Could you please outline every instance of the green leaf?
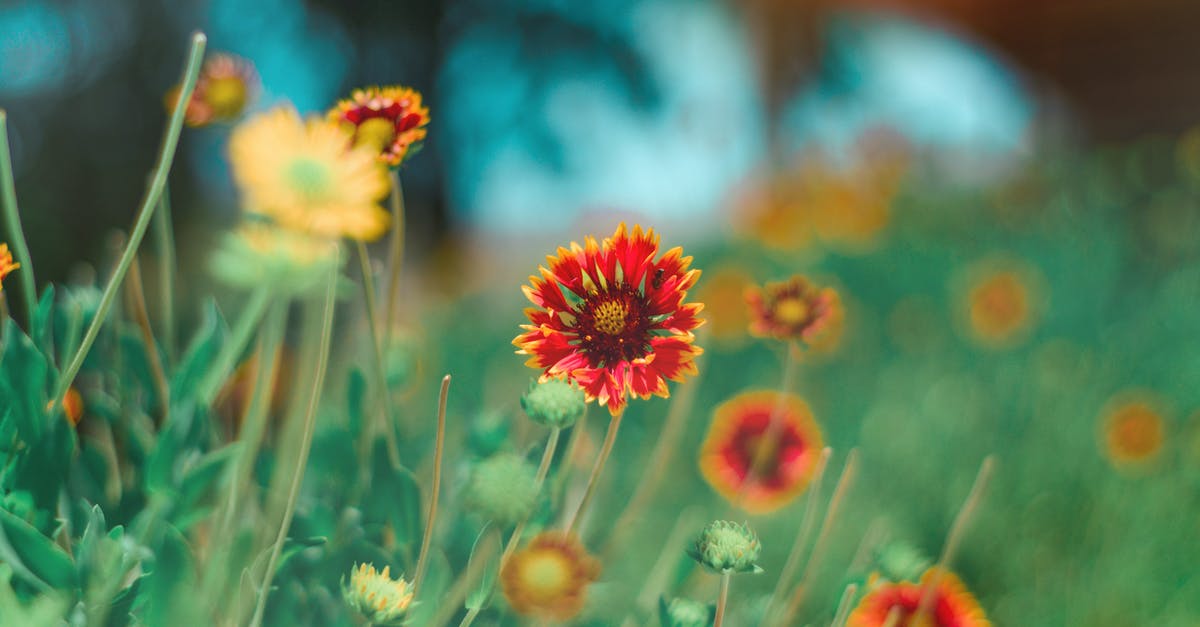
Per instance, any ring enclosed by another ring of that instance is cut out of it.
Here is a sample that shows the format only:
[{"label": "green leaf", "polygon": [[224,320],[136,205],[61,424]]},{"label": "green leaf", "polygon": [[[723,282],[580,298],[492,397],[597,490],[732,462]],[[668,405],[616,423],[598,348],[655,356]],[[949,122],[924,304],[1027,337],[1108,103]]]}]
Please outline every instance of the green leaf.
[{"label": "green leaf", "polygon": [[183,536],[171,526],[164,525],[165,529],[155,550],[152,569],[143,579],[138,595],[141,600],[144,623],[149,627],[203,624],[201,608],[196,594],[197,582],[194,558]]},{"label": "green leaf", "polygon": [[40,440],[47,421],[46,408],[49,397],[49,379],[50,367],[45,357],[36,347],[31,339],[23,333],[10,317],[6,322],[4,349],[0,355],[0,407],[9,408],[9,418],[14,421],[19,437],[31,447]]},{"label": "green leaf", "polygon": [[491,595],[498,574],[501,552],[500,539],[498,533],[488,534],[489,528],[486,524],[476,539],[468,559],[467,571],[471,570],[471,564],[476,558],[477,552],[483,552],[487,557],[487,561],[483,568],[478,586],[468,594],[464,607],[469,610],[482,609],[486,604]]},{"label": "green leaf", "polygon": [[44,291],[35,311],[30,326],[32,339],[34,343],[48,360],[52,361],[54,356],[53,323],[54,288],[51,284]]},{"label": "green leaf", "polygon": [[212,365],[223,344],[228,333],[228,328],[214,301],[210,300],[204,311],[202,321],[184,353],[171,379],[170,388],[172,400],[192,397],[197,391],[200,383]]},{"label": "green leaf", "polygon": [[0,509],[0,558],[5,562],[11,564],[16,574],[40,589],[52,588],[60,590],[74,588],[76,584],[76,569],[71,557],[61,548],[31,525],[5,510]]}]

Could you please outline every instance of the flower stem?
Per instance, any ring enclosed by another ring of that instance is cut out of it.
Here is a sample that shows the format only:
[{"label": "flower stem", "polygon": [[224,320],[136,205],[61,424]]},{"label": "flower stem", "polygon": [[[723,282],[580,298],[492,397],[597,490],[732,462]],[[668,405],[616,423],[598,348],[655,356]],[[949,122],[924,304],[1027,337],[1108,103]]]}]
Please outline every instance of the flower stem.
[{"label": "flower stem", "polygon": [[237,359],[243,352],[259,322],[265,313],[271,300],[271,291],[264,285],[251,294],[249,301],[240,313],[228,339],[221,348],[208,372],[199,385],[197,395],[203,404],[210,404],[219,391],[221,385],[232,370]]},{"label": "flower stem", "polygon": [[[181,132],[186,106],[176,106],[170,117],[150,186],[144,195],[138,215],[128,241],[115,270],[103,292],[97,311],[76,353],[64,371],[53,399],[54,404],[61,403],[61,399],[72,383],[97,337],[115,298],[118,289],[131,264],[164,190]],[[198,75],[207,39],[203,33],[197,31],[192,37],[191,47],[181,83],[178,102],[184,103],[190,100]]]},{"label": "flower stem", "polygon": [[779,576],[775,587],[767,605],[768,613],[778,606],[789,583],[794,576],[800,564],[800,559],[808,547],[810,537],[814,527],[818,505],[817,501],[820,494],[823,477],[831,452],[831,448],[827,447],[822,450],[808,495],[802,520],[795,540]]},{"label": "flower stem", "polygon": [[406,217],[401,184],[398,172],[394,169],[390,169],[389,174],[391,183],[390,204],[392,212],[392,230],[389,245],[388,268],[389,275],[387,292],[384,339],[384,346],[390,348],[395,320],[395,310],[398,298],[398,292],[402,267]]},{"label": "flower stem", "polygon": [[[382,403],[384,420],[384,434],[390,463],[395,470],[401,467],[391,406],[391,395],[388,387],[380,336],[374,280],[369,257],[365,242],[359,239],[356,243],[363,281],[363,290],[374,359],[374,368],[379,397],[378,402]],[[365,451],[370,452],[373,446],[374,430],[373,426],[377,419],[373,411],[364,430],[366,443]]]},{"label": "flower stem", "polygon": [[825,546],[828,535],[832,530],[834,521],[856,472],[857,466],[857,449],[851,449],[847,456],[841,475],[831,498],[811,553],[808,558],[807,562],[784,615],[784,620],[779,624],[790,625],[794,623],[792,619],[798,611],[807,591],[807,587],[816,567],[823,555],[822,550]]},{"label": "flower stem", "polygon": [[25,324],[31,326],[36,302],[36,286],[32,262],[21,224],[15,188],[15,183],[8,137],[6,111],[0,107],[0,202],[3,206],[5,225],[16,262],[20,264],[21,268],[17,278],[21,285],[22,298],[24,302]]},{"label": "flower stem", "polygon": [[144,349],[159,402],[159,422],[166,419],[170,402],[170,392],[169,387],[149,318],[146,303],[144,288],[140,270],[140,264],[135,256],[128,273],[127,296],[134,318],[141,332]]},{"label": "flower stem", "polygon": [[[555,452],[560,435],[561,429],[556,427],[552,429],[535,476],[533,492],[536,498],[540,493],[541,488],[548,473],[549,467]],[[518,544],[532,511],[530,511],[515,527],[505,547],[499,562],[499,568],[503,569],[505,561],[512,555]]]},{"label": "flower stem", "polygon": [[176,323],[174,301],[174,285],[177,266],[169,188],[164,187],[154,219],[156,246],[159,257],[159,265],[158,274],[159,284],[158,288],[162,319],[161,341],[169,363],[175,363]]},{"label": "flower stem", "polygon": [[793,342],[787,342],[780,388],[765,432],[755,448],[753,457],[746,476],[741,483],[733,504],[740,509],[747,493],[759,478],[760,468],[769,457],[771,451],[776,450],[784,427],[783,415],[788,396],[791,392],[792,384],[800,350],[799,346]]},{"label": "flower stem", "polygon": [[451,377],[448,373],[443,377],[439,397],[439,401],[432,487],[430,506],[423,535],[422,543],[413,582],[413,595],[414,599],[418,598],[419,590],[422,583],[428,563],[429,553],[438,506],[440,487],[442,459],[444,449],[445,421],[448,393]]},{"label": "flower stem", "polygon": [[599,477],[613,448],[623,413],[624,412],[612,416],[607,430],[605,439],[589,478],[583,498],[568,523],[566,530],[568,535],[574,533],[593,497]]},{"label": "flower stem", "polygon": [[326,374],[332,336],[337,277],[337,270],[335,266],[330,272],[325,293],[323,320],[315,374],[307,406],[301,442],[281,523],[263,577],[254,614],[250,623],[251,627],[260,627],[275,568],[290,526],[308,459],[314,433],[317,410]]},{"label": "flower stem", "polygon": [[720,589],[713,627],[721,627],[723,622],[726,609],[731,577],[731,571],[725,570],[721,576]]},{"label": "flower stem", "polygon": [[978,507],[989,482],[994,465],[994,456],[988,456],[982,463],[967,498],[957,514],[949,532],[940,556],[929,581],[925,583],[915,616],[920,617],[930,612],[937,588],[945,568],[950,562],[954,555],[971,518]]},{"label": "flower stem", "polygon": [[851,583],[845,589],[838,606],[833,621],[829,627],[842,627],[846,620],[850,611],[850,604],[858,588],[857,584]]}]

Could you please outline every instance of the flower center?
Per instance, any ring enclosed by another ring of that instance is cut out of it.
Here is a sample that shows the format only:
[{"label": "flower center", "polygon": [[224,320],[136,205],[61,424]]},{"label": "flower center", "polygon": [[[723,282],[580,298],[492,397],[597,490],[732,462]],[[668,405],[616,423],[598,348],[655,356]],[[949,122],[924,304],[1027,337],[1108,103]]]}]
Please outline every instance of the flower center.
[{"label": "flower center", "polygon": [[781,322],[791,325],[798,324],[804,321],[809,314],[809,308],[802,299],[793,296],[780,300],[776,305],[775,310],[776,316]]},{"label": "flower center", "polygon": [[226,118],[233,117],[240,113],[245,105],[247,98],[247,92],[246,85],[240,77],[228,77],[210,80],[205,88],[204,99],[212,108],[216,116]]},{"label": "flower center", "polygon": [[363,121],[357,128],[354,142],[356,146],[366,146],[382,152],[395,140],[395,126],[390,119],[382,117],[375,117]]},{"label": "flower center", "polygon": [[626,329],[626,321],[629,311],[627,305],[619,301],[610,300],[600,304],[593,310],[594,326],[600,332],[613,336],[621,334]]},{"label": "flower center", "polygon": [[286,168],[284,174],[285,179],[295,192],[309,200],[320,198],[327,195],[332,184],[332,176],[326,164],[316,159],[301,157],[291,161]]},{"label": "flower center", "polygon": [[522,578],[532,594],[542,598],[552,598],[560,595],[567,586],[571,578],[570,568],[562,556],[555,552],[543,551],[539,554],[529,557],[524,565]]}]

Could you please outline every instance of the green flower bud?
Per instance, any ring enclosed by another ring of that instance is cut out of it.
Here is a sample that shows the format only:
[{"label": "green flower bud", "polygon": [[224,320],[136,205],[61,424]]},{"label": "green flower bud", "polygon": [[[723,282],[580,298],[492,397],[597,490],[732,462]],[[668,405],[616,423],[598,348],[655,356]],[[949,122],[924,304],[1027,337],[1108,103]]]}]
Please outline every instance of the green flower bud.
[{"label": "green flower bud", "polygon": [[750,572],[757,573],[763,570],[754,563],[761,553],[761,545],[757,537],[748,526],[729,521],[718,520],[711,523],[704,529],[688,550],[688,555],[702,565],[716,572]]},{"label": "green flower bud", "polygon": [[910,544],[898,541],[886,544],[878,549],[875,556],[881,574],[886,578],[892,581],[918,581],[923,573],[934,564],[926,555]]},{"label": "green flower bud", "polygon": [[371,565],[365,563],[352,568],[349,585],[342,577],[342,588],[343,598],[349,607],[362,615],[368,622],[379,625],[399,625],[404,614],[413,601],[413,587],[401,577],[395,580],[390,579],[389,566],[379,572]]},{"label": "green flower bud", "polygon": [[532,420],[551,427],[567,428],[573,425],[583,414],[586,408],[585,393],[573,384],[559,379],[551,379],[540,383],[532,383],[529,390],[521,399],[521,404],[527,414]]},{"label": "green flower bud", "polygon": [[714,604],[707,604],[683,598],[676,598],[668,602],[660,597],[659,610],[659,616],[662,627],[708,627],[714,623],[716,608]]},{"label": "green flower bud", "polygon": [[486,518],[505,526],[515,524],[529,514],[536,502],[535,470],[523,457],[510,453],[498,453],[476,464],[472,470],[465,490],[464,501],[467,507],[476,511]]},{"label": "green flower bud", "polygon": [[470,449],[473,454],[480,457],[488,457],[498,452],[507,445],[510,431],[510,421],[504,413],[486,410],[479,413],[468,425],[467,442]]}]

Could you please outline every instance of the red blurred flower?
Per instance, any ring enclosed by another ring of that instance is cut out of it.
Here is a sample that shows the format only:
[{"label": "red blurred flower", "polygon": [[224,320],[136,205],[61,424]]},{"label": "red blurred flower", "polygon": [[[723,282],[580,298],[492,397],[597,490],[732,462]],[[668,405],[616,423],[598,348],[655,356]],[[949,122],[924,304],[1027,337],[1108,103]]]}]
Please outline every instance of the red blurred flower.
[{"label": "red blurred flower", "polygon": [[531,355],[526,365],[543,370],[543,378],[565,377],[578,383],[585,393],[616,416],[624,409],[628,394],[642,398],[669,395],[666,380],[682,381],[685,375],[695,375],[694,357],[703,351],[694,345],[694,330],[703,322],[696,317],[704,305],[684,302],[687,291],[696,281],[701,271],[688,269],[692,257],[682,257],[682,248],[672,248],[656,261],[660,239],[651,229],[644,232],[636,225],[630,234],[622,222],[612,237],[599,242],[588,236],[583,247],[573,242],[569,250],[560,246],[556,256],[547,256],[549,268],[540,267],[541,278],[532,276],[523,290],[535,307],[524,311],[532,324],[521,326],[525,331],[513,339],[519,354]]},{"label": "red blurred flower", "polygon": [[[210,56],[202,67],[191,98],[184,113],[187,126],[200,127],[216,122],[228,122],[238,118],[257,94],[259,86],[258,77],[251,62],[231,54],[219,53]],[[168,110],[173,110],[178,100],[179,85],[170,90],[165,98]]]},{"label": "red blurred flower", "polygon": [[[847,627],[881,627],[886,624],[893,611],[899,619],[891,624],[895,627],[991,627],[990,622],[974,597],[957,576],[947,571],[931,568],[924,573],[920,583],[904,582],[879,584],[864,597],[848,618]],[[927,616],[916,617],[926,585],[932,585],[936,574],[937,583],[928,605]]]},{"label": "red blurred flower", "polygon": [[380,151],[380,160],[390,166],[399,166],[405,158],[419,149],[427,133],[426,126],[430,120],[428,109],[422,106],[422,98],[420,93],[407,87],[391,86],[387,87],[370,87],[353,91],[350,99],[341,100],[327,115],[329,119],[339,123],[351,133],[355,144],[369,144]]},{"label": "red blurred flower", "polygon": [[840,334],[843,312],[839,295],[833,288],[816,286],[805,277],[797,275],[783,282],[770,282],[759,288],[754,286],[746,291],[746,300],[752,312],[751,333],[760,337],[771,337],[783,340],[802,340],[809,344],[835,342]]},{"label": "red blurred flower", "polygon": [[[705,480],[721,495],[748,512],[759,514],[777,510],[805,491],[815,474],[823,445],[822,436],[807,404],[794,394],[782,395],[774,391],[755,391],[741,394],[725,402],[718,407],[701,450],[699,464]],[[772,417],[777,412],[776,437],[766,442]]]}]

